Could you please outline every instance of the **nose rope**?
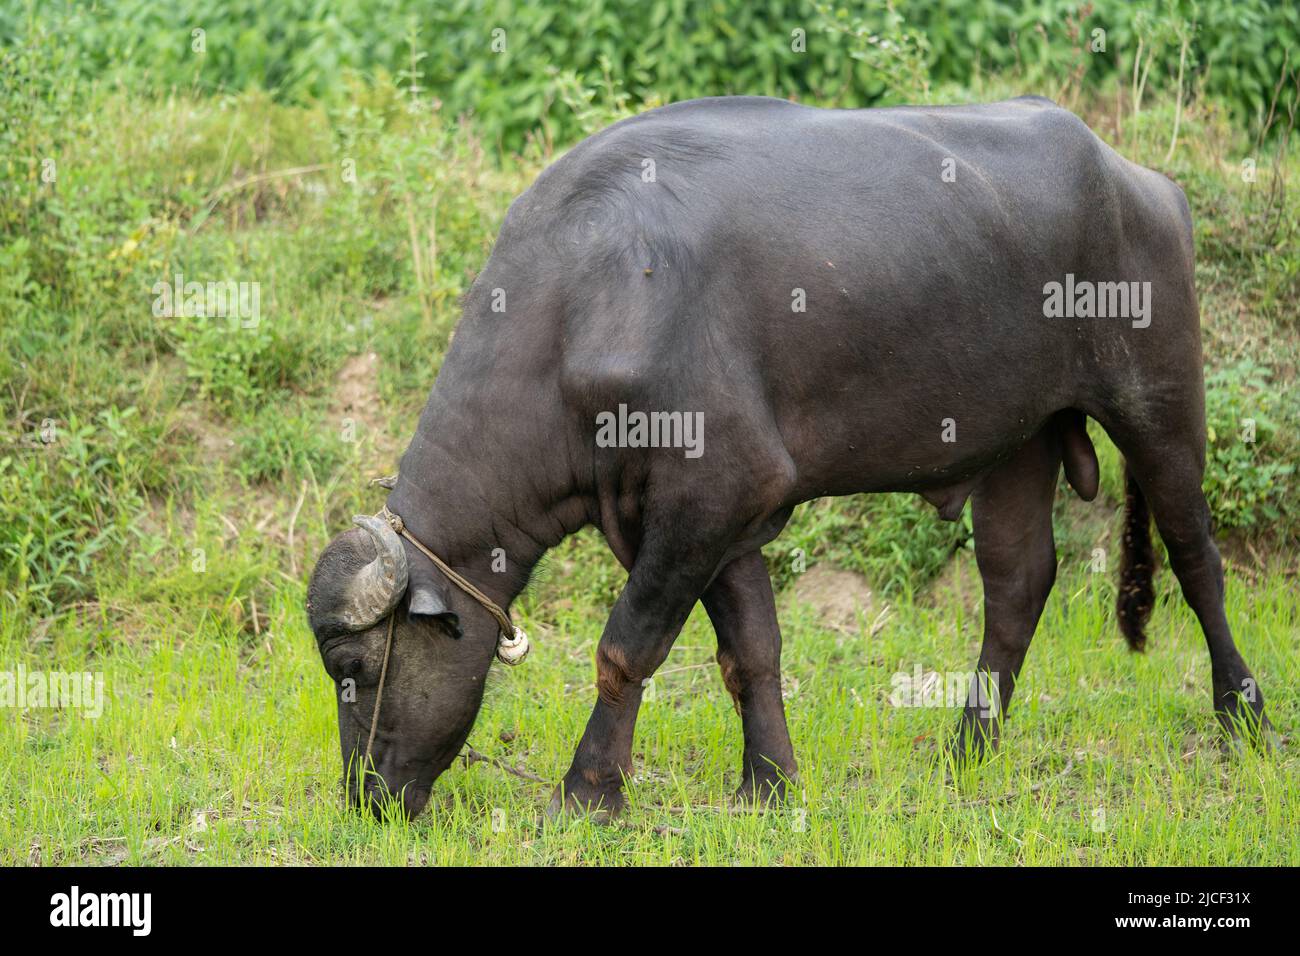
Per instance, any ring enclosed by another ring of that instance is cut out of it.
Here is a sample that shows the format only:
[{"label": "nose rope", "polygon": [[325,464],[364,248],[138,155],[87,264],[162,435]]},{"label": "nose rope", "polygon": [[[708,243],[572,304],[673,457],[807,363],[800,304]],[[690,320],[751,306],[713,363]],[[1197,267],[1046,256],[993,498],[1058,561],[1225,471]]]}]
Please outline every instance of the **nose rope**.
[{"label": "nose rope", "polygon": [[[504,663],[512,666],[523,660],[529,649],[528,637],[522,629],[512,624],[508,614],[474,585],[447,565],[407,530],[401,517],[390,511],[385,504],[380,514],[394,532],[403,537],[427,557],[454,583],[483,606],[496,621],[500,629],[496,657]],[[396,609],[388,614],[385,647],[370,729],[366,746],[364,762],[367,773],[371,770],[371,752],[376,733],[394,634]]]},{"label": "nose rope", "polygon": [[470,582],[455,571],[413,536],[406,528],[402,519],[388,509],[386,505],[381,509],[380,514],[395,532],[406,539],[437,566],[450,580],[481,604],[497,621],[502,635],[508,637],[516,631],[506,612]]},{"label": "nose rope", "polygon": [[377,729],[377,725],[389,661],[394,630],[395,612],[391,612],[388,616],[386,641],[379,682],[372,717],[372,721],[365,752],[364,765],[367,772],[371,769],[371,752]]}]

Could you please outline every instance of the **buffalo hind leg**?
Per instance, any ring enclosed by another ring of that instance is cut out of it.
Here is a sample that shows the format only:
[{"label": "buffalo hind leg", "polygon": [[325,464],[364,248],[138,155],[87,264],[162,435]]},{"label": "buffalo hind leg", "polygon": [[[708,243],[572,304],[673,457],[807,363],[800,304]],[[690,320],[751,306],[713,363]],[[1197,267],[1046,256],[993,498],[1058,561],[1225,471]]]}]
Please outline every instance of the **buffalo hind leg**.
[{"label": "buffalo hind leg", "polygon": [[1238,745],[1243,733],[1256,744],[1267,747],[1273,732],[1264,711],[1264,697],[1234,642],[1225,613],[1223,565],[1212,535],[1210,512],[1202,491],[1203,462],[1193,451],[1179,452],[1166,447],[1126,443],[1124,450],[1131,471],[1146,498],[1186,602],[1194,612],[1203,630],[1211,660],[1214,710],[1232,745]]},{"label": "buffalo hind leg", "polygon": [[1061,460],[1060,440],[1054,428],[1044,428],[1011,459],[989,474],[972,495],[975,550],[984,590],[984,638],[974,680],[951,751],[958,765],[969,759],[977,760],[998,744],[1001,723],[1039,619],[1055,579],[1057,563],[1052,526],[1052,506]]},{"label": "buffalo hind leg", "polygon": [[781,638],[770,577],[761,553],[756,550],[729,563],[703,594],[702,601],[714,626],[718,643],[717,659],[725,685],[732,697],[742,722],[744,742],[741,781],[735,798],[746,803],[784,797],[786,781],[795,777],[796,767],[782,699],[780,669]]}]

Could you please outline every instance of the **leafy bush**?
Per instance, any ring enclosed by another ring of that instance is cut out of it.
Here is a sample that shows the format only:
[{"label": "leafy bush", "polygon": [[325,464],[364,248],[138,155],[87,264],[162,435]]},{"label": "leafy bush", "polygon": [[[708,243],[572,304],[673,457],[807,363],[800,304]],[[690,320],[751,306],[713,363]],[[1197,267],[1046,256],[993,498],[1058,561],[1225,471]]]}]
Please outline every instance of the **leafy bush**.
[{"label": "leafy bush", "polygon": [[1300,461],[1300,440],[1296,433],[1300,422],[1300,398],[1292,389],[1278,388],[1268,367],[1246,359],[1206,375],[1206,412],[1209,444],[1204,488],[1217,524],[1222,529],[1282,530],[1300,517],[1297,511],[1296,461]]},{"label": "leafy bush", "polygon": [[786,585],[797,572],[795,561],[800,559],[810,567],[818,560],[828,560],[841,567],[859,572],[884,593],[911,592],[937,575],[955,551],[971,539],[970,511],[967,507],[957,522],[943,522],[931,506],[915,495],[861,495],[837,499],[819,499],[800,506],[780,539],[765,549],[777,588]]},{"label": "leafy bush", "polygon": [[[437,97],[451,114],[473,113],[488,139],[517,149],[542,124],[561,142],[573,138],[581,127],[568,109],[557,109],[557,66],[598,85],[604,63],[635,104],[738,92],[835,101],[844,106],[872,105],[896,90],[880,80],[923,69],[935,83],[968,84],[983,71],[1021,69],[1032,82],[1061,81],[1076,69],[1088,85],[1131,74],[1140,40],[1156,81],[1173,82],[1181,52],[1170,25],[1197,26],[1189,53],[1194,70],[1188,79],[1231,103],[1238,115],[1258,124],[1267,112],[1288,50],[1300,49],[1300,7],[1270,0],[1175,0],[1137,5],[1126,0],[971,0],[911,0],[890,5],[824,7],[816,0],[649,0],[562,0],[521,5],[500,0],[458,0],[430,5],[411,0],[277,0],[184,0],[162,5],[145,0],[105,0],[90,6],[72,0],[46,0],[37,7],[0,9],[0,35],[21,39],[37,26],[54,31],[87,76],[115,75],[137,86],[227,91],[260,87],[293,102],[345,96],[349,74],[396,77],[427,104]],[[882,46],[870,41],[905,34],[914,43],[881,60]],[[1106,31],[1106,53],[1091,53],[1093,30]],[[1282,102],[1294,102],[1295,92],[1287,87]]]},{"label": "leafy bush", "polygon": [[323,480],[353,455],[356,445],[348,442],[335,424],[298,403],[288,394],[280,393],[242,429],[237,439],[238,456],[237,469],[247,482],[255,483],[316,475]]},{"label": "leafy bush", "polygon": [[7,599],[19,605],[46,608],[89,591],[95,561],[102,552],[112,554],[131,542],[146,491],[163,487],[167,479],[164,469],[154,468],[158,446],[165,445],[161,423],[142,421],[134,407],[105,410],[89,422],[72,415],[65,424],[51,420],[41,422],[36,430],[5,437],[10,450],[0,457],[0,579]]}]

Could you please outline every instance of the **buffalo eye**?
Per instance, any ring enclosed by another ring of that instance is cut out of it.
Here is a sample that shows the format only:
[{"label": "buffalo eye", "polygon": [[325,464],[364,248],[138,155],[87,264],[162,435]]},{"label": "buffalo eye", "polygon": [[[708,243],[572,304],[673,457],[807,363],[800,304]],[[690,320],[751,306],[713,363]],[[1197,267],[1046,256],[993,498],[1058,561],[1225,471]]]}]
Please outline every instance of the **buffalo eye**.
[{"label": "buffalo eye", "polygon": [[363,677],[366,668],[364,658],[355,656],[355,650],[349,652],[343,649],[336,649],[336,651],[327,655],[325,662],[326,672],[336,681],[342,681],[348,679],[358,680]]}]

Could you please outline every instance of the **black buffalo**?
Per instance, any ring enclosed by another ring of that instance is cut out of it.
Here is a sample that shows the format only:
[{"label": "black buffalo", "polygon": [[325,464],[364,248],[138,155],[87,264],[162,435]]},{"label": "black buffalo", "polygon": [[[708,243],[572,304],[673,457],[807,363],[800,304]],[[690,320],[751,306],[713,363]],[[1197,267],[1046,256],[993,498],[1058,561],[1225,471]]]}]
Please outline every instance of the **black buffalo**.
[{"label": "black buffalo", "polygon": [[[1085,499],[1097,492],[1097,467],[1084,416],[1098,421],[1126,458],[1128,497],[1118,623],[1137,649],[1152,602],[1148,504],[1186,599],[1200,620],[1212,659],[1214,708],[1231,737],[1264,737],[1263,699],[1234,643],[1224,611],[1222,570],[1201,485],[1206,446],[1201,348],[1189,205],[1173,182],[1116,154],[1071,113],[1037,97],[969,107],[824,110],[766,98],[732,97],[678,103],[620,122],[571,149],[512,204],[490,258],[477,280],[387,502],[419,541],[505,608],[545,551],[585,525],[596,525],[629,575],[597,645],[595,709],[551,806],[619,810],[641,694],[698,599],[716,627],[720,671],[744,721],[741,797],[776,794],[797,770],[781,701],[780,632],[761,546],[777,536],[797,504],[825,495],[915,491],[953,519],[972,498],[976,553],[985,591],[985,637],[977,668],[1001,690],[992,710],[967,706],[957,736],[959,756],[996,744],[1000,721],[1057,570],[1051,518],[1059,470]],[[391,608],[396,622],[367,795],[399,794],[408,814],[424,806],[433,781],[460,752],[478,712],[499,632],[492,615],[386,525],[374,520],[331,541],[310,581],[309,616],[329,675],[357,690],[338,706],[344,764],[357,762],[369,732]]]}]

